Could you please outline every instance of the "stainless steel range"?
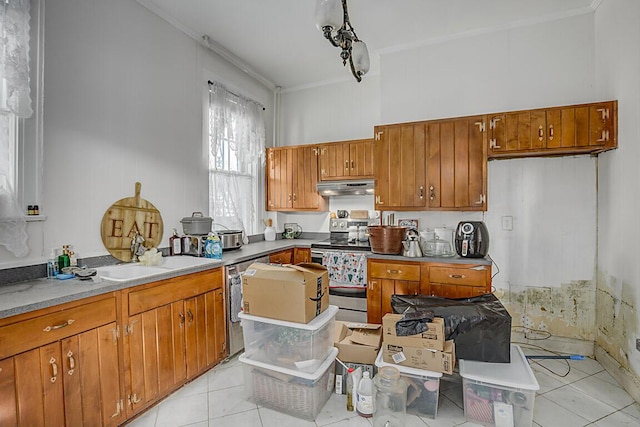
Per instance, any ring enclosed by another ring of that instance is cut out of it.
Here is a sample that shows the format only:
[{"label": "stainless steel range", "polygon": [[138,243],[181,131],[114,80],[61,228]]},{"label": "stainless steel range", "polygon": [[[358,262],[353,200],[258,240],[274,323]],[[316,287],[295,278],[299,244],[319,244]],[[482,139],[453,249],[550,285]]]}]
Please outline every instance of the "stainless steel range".
[{"label": "stainless steel range", "polygon": [[330,289],[329,304],[338,306],[340,310],[336,316],[336,320],[366,322],[367,318],[366,292],[367,286],[366,256],[371,250],[368,237],[368,225],[378,224],[378,220],[364,219],[353,219],[331,218],[330,223],[330,235],[329,239],[311,245],[312,261],[323,265],[328,268]]}]

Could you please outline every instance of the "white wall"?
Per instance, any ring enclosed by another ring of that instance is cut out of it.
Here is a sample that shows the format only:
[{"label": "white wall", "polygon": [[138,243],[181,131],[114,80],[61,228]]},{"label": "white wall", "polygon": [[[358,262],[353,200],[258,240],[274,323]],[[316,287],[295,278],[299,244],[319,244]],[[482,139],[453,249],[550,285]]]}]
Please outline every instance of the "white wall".
[{"label": "white wall", "polygon": [[107,207],[121,198],[133,196],[135,181],[142,182],[141,196],[159,208],[164,222],[163,246],[167,246],[171,228],[181,229],[180,219],[196,211],[208,212],[208,176],[203,132],[204,128],[203,111],[207,88],[207,79],[217,79],[254,97],[267,107],[268,143],[272,143],[273,93],[133,0],[47,0],[45,16],[44,191],[41,213],[47,216],[46,222],[29,224],[31,254],[25,259],[17,259],[5,250],[0,251],[0,267],[31,264],[45,260],[51,247],[72,244],[81,257],[107,254],[100,237],[100,224]]},{"label": "white wall", "polygon": [[640,239],[640,187],[638,183],[638,162],[640,158],[640,52],[637,48],[640,44],[640,3],[634,0],[604,0],[596,12],[595,27],[595,39],[597,95],[601,97],[611,97],[619,100],[619,149],[599,156],[598,182],[599,196],[598,206],[598,329],[597,344],[621,365],[635,374],[636,388],[640,382],[640,354],[635,347],[635,340],[640,337],[640,320],[637,311],[640,301],[640,268],[637,255],[637,243]]}]

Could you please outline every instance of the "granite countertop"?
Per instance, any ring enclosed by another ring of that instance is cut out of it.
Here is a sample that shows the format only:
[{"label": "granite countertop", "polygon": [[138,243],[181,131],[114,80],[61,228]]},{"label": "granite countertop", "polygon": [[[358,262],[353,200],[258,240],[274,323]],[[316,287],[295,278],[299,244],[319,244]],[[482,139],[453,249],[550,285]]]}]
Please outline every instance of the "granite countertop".
[{"label": "granite countertop", "polygon": [[0,286],[0,319],[89,297],[123,289],[151,282],[165,279],[247,261],[261,257],[277,251],[298,247],[308,247],[316,240],[300,239],[288,240],[262,241],[245,245],[238,249],[224,252],[222,261],[203,258],[199,258],[208,262],[197,266],[175,270],[169,270],[164,274],[122,282],[116,282],[107,280],[83,281],[76,278],[63,280],[43,278]]},{"label": "granite countertop", "polygon": [[[238,249],[224,252],[222,260],[200,258],[203,262],[196,266],[174,270],[169,270],[165,273],[143,278],[120,282],[98,279],[90,281],[82,281],[76,278],[64,280],[42,278],[0,286],[0,319],[94,296],[160,280],[234,264],[258,258],[280,250],[284,250],[296,247],[308,247],[317,240],[307,239],[261,241],[245,245]],[[386,255],[369,253],[368,258],[422,262],[440,262],[458,264],[472,264],[491,265],[492,261],[489,257],[480,259],[453,257],[430,257],[410,258],[399,255]]]}]

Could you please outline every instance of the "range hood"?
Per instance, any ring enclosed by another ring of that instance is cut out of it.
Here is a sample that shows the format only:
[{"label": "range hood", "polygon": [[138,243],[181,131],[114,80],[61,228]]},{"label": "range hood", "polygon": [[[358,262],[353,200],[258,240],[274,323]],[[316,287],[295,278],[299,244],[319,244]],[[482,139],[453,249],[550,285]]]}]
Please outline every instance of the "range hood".
[{"label": "range hood", "polygon": [[337,196],[368,195],[374,195],[374,180],[352,180],[350,181],[326,181],[317,183],[317,189],[319,194],[326,197]]}]

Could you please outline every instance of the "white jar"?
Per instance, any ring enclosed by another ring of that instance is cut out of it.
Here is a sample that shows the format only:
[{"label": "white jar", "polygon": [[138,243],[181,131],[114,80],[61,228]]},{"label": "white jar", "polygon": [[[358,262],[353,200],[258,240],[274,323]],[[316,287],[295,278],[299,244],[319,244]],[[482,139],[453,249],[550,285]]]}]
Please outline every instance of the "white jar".
[{"label": "white jar", "polygon": [[264,233],[264,237],[265,241],[274,241],[276,237],[276,233],[274,228],[272,227],[266,227]]}]

